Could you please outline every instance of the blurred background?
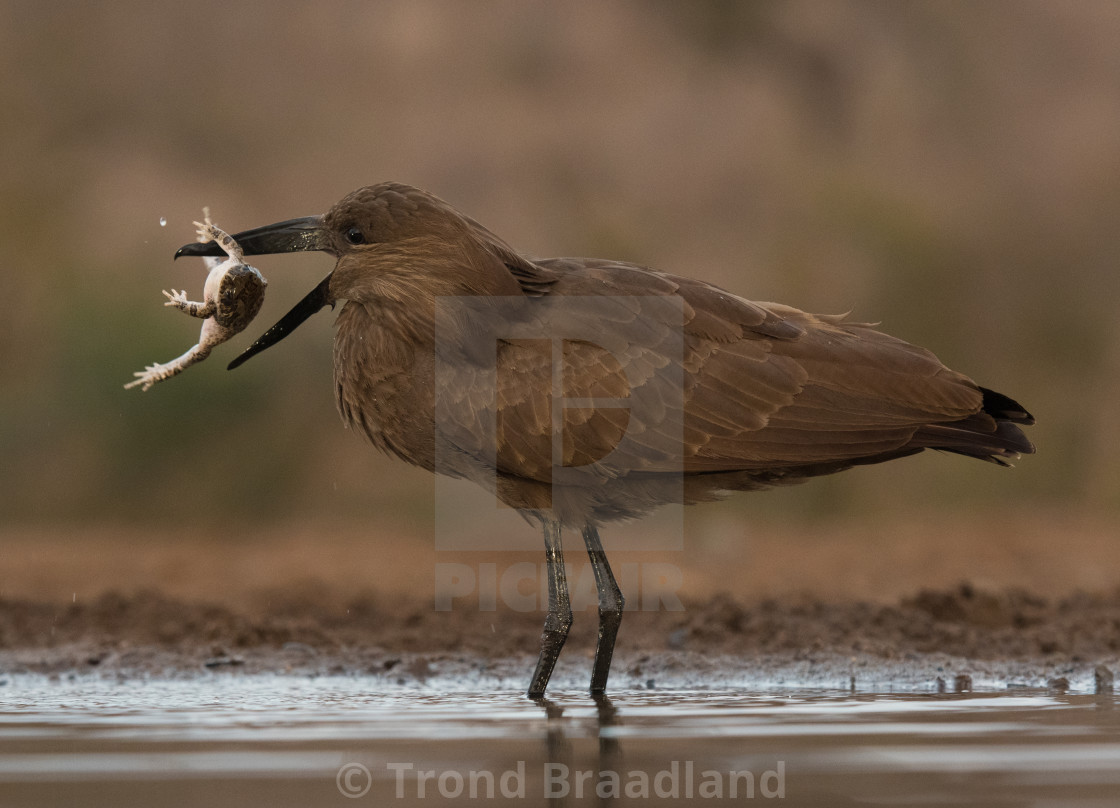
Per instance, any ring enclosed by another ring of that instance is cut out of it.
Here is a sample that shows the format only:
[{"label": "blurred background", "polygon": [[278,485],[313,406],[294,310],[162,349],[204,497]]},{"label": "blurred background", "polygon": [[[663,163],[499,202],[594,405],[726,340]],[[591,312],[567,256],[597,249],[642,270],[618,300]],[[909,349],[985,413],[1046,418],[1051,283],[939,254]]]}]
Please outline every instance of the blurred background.
[{"label": "blurred background", "polygon": [[1120,6],[1110,0],[991,2],[548,2],[89,3],[0,1],[0,199],[4,234],[0,260],[0,595],[27,591],[70,562],[77,580],[111,543],[121,558],[192,535],[234,546],[243,533],[307,546],[346,533],[432,551],[432,478],[380,456],[341,426],[332,399],[329,312],[234,373],[224,366],[331,269],[327,255],[307,254],[256,259],[271,284],[260,319],[208,361],[146,393],[121,388],[143,365],[176,357],[197,340],[199,324],[161,306],[164,287],[200,294],[204,271],[198,261],[171,261],[205,204],[228,231],[321,212],[355,187],[392,179],[430,189],[528,254],[607,256],[710,280],[751,299],[780,301],[815,312],[844,312],[934,350],[948,365],[1022,402],[1039,420],[1030,433],[1040,451],[1011,471],[935,453],[685,512],[685,532],[718,559],[742,546],[749,531],[782,537],[803,531],[823,553],[830,531],[865,549],[863,564],[905,541],[925,553],[998,544],[1009,549],[978,573],[999,579],[1010,561],[1038,549],[1033,576],[1042,581],[1061,557],[1069,586],[1115,587],[1113,537],[1120,522],[1120,327],[1116,314],[1120,278]]}]

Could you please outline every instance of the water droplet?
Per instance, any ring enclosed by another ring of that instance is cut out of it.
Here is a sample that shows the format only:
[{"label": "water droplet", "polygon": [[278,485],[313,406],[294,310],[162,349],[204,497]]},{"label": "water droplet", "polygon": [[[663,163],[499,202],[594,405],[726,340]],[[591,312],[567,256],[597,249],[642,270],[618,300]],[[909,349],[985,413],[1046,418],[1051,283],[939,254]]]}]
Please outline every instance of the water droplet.
[{"label": "water droplet", "polygon": [[167,222],[166,218],[164,217],[160,217],[159,222],[160,226],[162,227],[166,226]]}]

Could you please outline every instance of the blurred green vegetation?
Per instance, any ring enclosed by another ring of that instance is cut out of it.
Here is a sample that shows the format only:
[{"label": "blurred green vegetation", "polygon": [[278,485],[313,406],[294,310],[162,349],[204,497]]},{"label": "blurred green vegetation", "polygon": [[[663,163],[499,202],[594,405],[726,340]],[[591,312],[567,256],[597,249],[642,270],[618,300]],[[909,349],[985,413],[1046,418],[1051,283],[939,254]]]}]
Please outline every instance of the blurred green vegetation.
[{"label": "blurred green vegetation", "polygon": [[1009,473],[958,458],[930,456],[855,472],[722,507],[811,518],[908,506],[1118,508],[1120,500],[1115,412],[1120,384],[1120,329],[1115,311],[1120,254],[1120,17],[1114,3],[667,2],[321,3],[222,4],[206,0],[183,8],[128,2],[95,7],[73,2],[0,4],[0,206],[5,224],[0,362],[0,521],[187,521],[219,532],[238,522],[312,515],[372,519],[389,508],[421,525],[430,520],[431,483],[423,474],[377,456],[340,426],[330,394],[330,315],[322,314],[283,344],[231,374],[223,366],[329,270],[324,255],[259,259],[271,287],[259,322],[186,374],[144,393],[121,389],[135,369],[179,355],[197,340],[197,324],[160,306],[162,288],[201,289],[202,267],[170,260],[205,203],[231,231],[323,210],[352,188],[389,178],[423,186],[444,197],[529,254],[601,254],[711,280],[745,296],[881,322],[885,330],[932,348],[946,363],[1023,402],[1040,420],[1031,434],[1040,452]]}]

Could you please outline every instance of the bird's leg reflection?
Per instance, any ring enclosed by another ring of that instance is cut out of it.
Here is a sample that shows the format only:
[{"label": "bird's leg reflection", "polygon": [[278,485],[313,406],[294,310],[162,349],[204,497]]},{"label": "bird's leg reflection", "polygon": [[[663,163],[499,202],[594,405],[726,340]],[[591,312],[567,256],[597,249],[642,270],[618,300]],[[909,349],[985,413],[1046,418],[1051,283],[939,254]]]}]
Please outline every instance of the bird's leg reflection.
[{"label": "bird's leg reflection", "polygon": [[[598,746],[598,755],[594,770],[598,775],[591,792],[597,794],[601,803],[612,801],[617,795],[616,791],[601,786],[604,773],[616,774],[620,771],[621,751],[618,739],[613,732],[604,732],[604,729],[620,725],[617,708],[608,696],[601,694],[592,697],[596,706],[595,723]],[[569,775],[575,771],[572,745],[565,732],[564,710],[558,703],[544,697],[537,697],[532,700],[544,710],[547,721],[545,758],[546,766],[560,766]],[[566,804],[567,793],[556,798],[555,805],[562,806]],[[590,769],[581,763],[580,769]],[[581,792],[586,796],[589,792]]]},{"label": "bird's leg reflection", "polygon": [[[606,694],[597,694],[593,696],[597,709],[597,722],[599,746],[599,772],[620,772],[621,752],[618,739],[613,732],[604,733],[604,728],[609,728],[620,724],[617,708]],[[612,797],[601,798],[600,802],[612,801]]]},{"label": "bird's leg reflection", "polygon": [[559,755],[570,758],[571,748],[565,737],[562,720],[563,716],[563,708],[555,702],[545,697],[533,698],[533,702],[544,709],[547,722],[546,738],[547,754],[546,761],[556,761]]},{"label": "bird's leg reflection", "polygon": [[[563,708],[558,704],[542,696],[543,697],[532,697],[533,702],[543,708],[547,719],[545,751],[545,768],[557,765],[564,766],[569,773],[573,767],[571,743],[567,739],[564,731],[563,720]],[[563,806],[567,804],[566,794],[555,798],[550,798],[550,805]]]}]

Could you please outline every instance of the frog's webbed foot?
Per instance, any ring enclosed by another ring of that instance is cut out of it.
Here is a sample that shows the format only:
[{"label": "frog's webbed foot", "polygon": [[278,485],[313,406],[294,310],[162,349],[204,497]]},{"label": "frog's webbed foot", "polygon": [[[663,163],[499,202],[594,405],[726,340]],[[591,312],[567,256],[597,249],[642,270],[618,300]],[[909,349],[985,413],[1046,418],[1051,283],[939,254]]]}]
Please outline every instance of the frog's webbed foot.
[{"label": "frog's webbed foot", "polygon": [[227,233],[211,223],[207,214],[205,222],[194,222],[197,228],[198,241],[203,242],[215,241],[235,263],[239,264],[243,263],[243,253],[241,248],[235,240]]},{"label": "frog's webbed foot", "polygon": [[170,292],[164,289],[163,294],[169,299],[163,304],[166,306],[175,307],[191,316],[205,319],[211,316],[214,312],[213,304],[202,302],[190,301],[187,297],[185,290],[177,291],[173,289]]},{"label": "frog's webbed foot", "polygon": [[146,366],[144,371],[134,372],[135,380],[124,385],[125,390],[140,386],[142,391],[146,391],[159,382],[178,374],[191,365],[206,358],[210,354],[211,345],[201,342],[179,357],[164,364],[157,363]]},{"label": "frog's webbed foot", "polygon": [[143,391],[147,391],[156,383],[179,373],[182,369],[173,362],[165,364],[158,363],[147,366],[144,371],[134,372],[135,380],[124,385],[125,390],[140,386]]}]

